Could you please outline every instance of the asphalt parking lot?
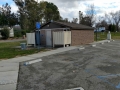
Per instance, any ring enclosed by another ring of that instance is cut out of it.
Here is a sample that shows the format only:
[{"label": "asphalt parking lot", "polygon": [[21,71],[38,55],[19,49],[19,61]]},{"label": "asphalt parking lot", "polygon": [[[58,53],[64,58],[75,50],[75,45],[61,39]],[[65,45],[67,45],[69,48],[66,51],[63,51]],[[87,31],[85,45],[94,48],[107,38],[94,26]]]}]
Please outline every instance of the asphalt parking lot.
[{"label": "asphalt parking lot", "polygon": [[19,74],[18,81],[17,90],[61,90],[79,87],[81,87],[85,90],[120,90],[120,41],[118,40],[113,42],[101,44],[97,44],[96,47],[92,47],[91,45],[87,45],[86,44],[85,49],[80,49],[82,50],[76,49],[72,50],[61,53],[48,56],[42,57],[42,61],[37,63],[25,66],[23,61],[21,64],[20,62]]}]

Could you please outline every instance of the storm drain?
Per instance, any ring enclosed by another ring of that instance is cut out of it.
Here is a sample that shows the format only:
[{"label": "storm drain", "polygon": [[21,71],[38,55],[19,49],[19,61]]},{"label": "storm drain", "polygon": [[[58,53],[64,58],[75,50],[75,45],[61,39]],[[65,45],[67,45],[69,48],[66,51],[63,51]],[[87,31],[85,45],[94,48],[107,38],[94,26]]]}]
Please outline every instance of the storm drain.
[{"label": "storm drain", "polygon": [[78,87],[78,88],[66,89],[64,90],[85,90],[81,87]]}]

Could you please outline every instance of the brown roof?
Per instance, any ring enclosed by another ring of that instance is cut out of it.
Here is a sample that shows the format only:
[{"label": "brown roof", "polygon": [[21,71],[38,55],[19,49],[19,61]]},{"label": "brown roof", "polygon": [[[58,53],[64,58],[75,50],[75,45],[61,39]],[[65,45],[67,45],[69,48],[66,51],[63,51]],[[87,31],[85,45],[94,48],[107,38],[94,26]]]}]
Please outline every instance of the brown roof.
[{"label": "brown roof", "polygon": [[55,22],[49,22],[41,26],[42,27],[43,27],[48,24],[51,23],[59,24],[59,25],[71,28],[71,29],[82,30],[94,30],[94,28],[92,27],[80,24],[71,23],[63,22],[59,22],[53,21]]}]

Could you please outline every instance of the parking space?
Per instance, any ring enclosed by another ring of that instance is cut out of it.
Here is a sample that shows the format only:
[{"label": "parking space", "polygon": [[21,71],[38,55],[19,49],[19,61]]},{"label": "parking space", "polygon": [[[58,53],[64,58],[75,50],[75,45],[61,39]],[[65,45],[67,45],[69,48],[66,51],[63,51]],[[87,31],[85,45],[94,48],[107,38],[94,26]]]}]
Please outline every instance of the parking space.
[{"label": "parking space", "polygon": [[85,49],[76,49],[68,51],[61,53],[48,56],[42,57],[42,62],[40,62],[26,66],[24,66],[24,62],[20,63],[19,77],[18,80],[17,90],[61,90],[73,88],[81,87],[85,90],[119,90],[120,88],[120,41],[118,40],[116,41],[112,41],[108,43],[107,42],[103,44],[99,43],[95,46],[97,47],[93,47],[90,45],[85,46]]}]

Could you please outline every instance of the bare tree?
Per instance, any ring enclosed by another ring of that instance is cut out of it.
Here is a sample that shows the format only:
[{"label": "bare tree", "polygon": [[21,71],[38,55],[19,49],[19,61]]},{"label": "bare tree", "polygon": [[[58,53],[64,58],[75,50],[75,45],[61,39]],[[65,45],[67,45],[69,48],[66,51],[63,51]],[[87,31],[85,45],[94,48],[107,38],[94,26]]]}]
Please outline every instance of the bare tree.
[{"label": "bare tree", "polygon": [[94,26],[92,25],[94,24],[96,19],[95,18],[95,13],[96,15],[95,8],[94,4],[91,4],[86,10],[86,17],[89,17],[90,26]]},{"label": "bare tree", "polygon": [[105,19],[108,23],[109,24],[113,24],[112,16],[109,14],[105,13]]},{"label": "bare tree", "polygon": [[120,19],[120,10],[118,11],[114,12],[116,13],[111,12],[110,15],[111,15],[115,25],[116,25],[117,31],[119,31],[119,27]]}]

